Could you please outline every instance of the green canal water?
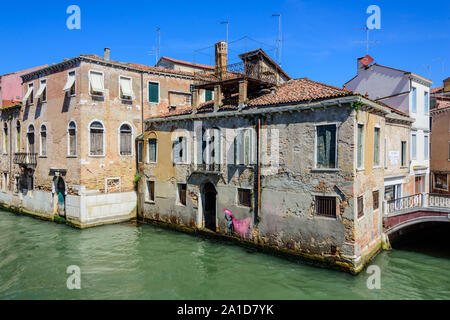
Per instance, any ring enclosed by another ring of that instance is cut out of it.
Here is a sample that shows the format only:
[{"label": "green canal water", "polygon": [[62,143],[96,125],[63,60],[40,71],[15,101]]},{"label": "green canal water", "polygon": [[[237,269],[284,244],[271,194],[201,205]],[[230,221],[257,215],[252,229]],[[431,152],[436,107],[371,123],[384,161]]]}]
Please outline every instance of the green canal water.
[{"label": "green canal water", "polygon": [[[447,236],[445,245],[437,246],[431,244],[437,240],[442,245],[442,239],[434,239],[435,233],[426,236],[432,243],[427,245],[425,241],[414,241],[390,252],[382,252],[372,263],[381,268],[381,290],[369,290],[366,285],[369,274],[364,271],[356,277],[342,272],[315,267],[256,252],[231,244],[213,241],[147,225],[120,224],[94,228],[81,231],[67,226],[0,211],[0,299],[450,299],[450,257]],[[67,290],[67,266],[78,265],[81,271],[81,290]]]}]

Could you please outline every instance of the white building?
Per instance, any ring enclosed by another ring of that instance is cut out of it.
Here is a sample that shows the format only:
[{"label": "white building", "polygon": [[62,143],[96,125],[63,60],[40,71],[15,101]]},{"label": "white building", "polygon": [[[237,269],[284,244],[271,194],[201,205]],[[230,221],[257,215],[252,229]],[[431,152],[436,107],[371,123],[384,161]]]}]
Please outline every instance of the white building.
[{"label": "white building", "polygon": [[[430,157],[429,146],[430,123],[429,119],[430,89],[432,81],[414,73],[401,70],[377,64],[372,64],[373,59],[369,55],[357,59],[357,75],[344,85],[346,89],[366,95],[371,99],[383,103],[408,115],[415,120],[411,125],[410,136],[407,145],[409,156],[409,175],[415,177],[395,176],[385,178],[385,192],[394,190],[394,198],[399,198],[406,194],[427,193],[429,184]],[[385,149],[389,154],[393,147],[386,144]],[[395,150],[394,152],[402,152],[402,150]],[[391,186],[395,181],[395,187]]]}]

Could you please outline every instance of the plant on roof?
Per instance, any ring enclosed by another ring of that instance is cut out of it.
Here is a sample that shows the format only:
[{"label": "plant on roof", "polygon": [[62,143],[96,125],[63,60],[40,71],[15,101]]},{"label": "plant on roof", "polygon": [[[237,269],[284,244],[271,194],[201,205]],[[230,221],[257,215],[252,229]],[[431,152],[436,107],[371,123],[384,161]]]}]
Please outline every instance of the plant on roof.
[{"label": "plant on roof", "polygon": [[354,102],[349,106],[356,111],[356,119],[358,119],[358,112],[364,104],[363,102],[359,101],[355,102]]}]

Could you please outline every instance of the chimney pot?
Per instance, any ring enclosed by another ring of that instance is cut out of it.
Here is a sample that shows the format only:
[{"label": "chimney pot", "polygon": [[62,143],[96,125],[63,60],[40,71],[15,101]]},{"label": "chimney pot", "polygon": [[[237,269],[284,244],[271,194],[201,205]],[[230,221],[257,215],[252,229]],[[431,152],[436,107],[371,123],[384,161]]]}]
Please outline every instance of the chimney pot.
[{"label": "chimney pot", "polygon": [[224,41],[223,40],[215,44],[215,72],[216,76],[222,78],[223,76],[227,71],[227,48],[228,44]]},{"label": "chimney pot", "polygon": [[110,59],[110,48],[104,48],[104,59],[107,61],[111,60]]}]

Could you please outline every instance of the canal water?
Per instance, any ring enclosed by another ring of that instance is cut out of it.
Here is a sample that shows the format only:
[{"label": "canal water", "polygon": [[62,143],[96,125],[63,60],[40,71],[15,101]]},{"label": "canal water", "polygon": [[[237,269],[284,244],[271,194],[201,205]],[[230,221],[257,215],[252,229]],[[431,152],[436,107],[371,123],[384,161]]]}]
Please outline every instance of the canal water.
[{"label": "canal water", "polygon": [[[450,259],[447,241],[442,247],[424,246],[424,241],[405,243],[393,251],[381,253],[372,263],[381,269],[381,290],[368,290],[366,283],[370,275],[364,271],[357,276],[289,261],[269,255],[252,251],[236,245],[208,240],[177,232],[146,225],[119,224],[88,229],[82,231],[63,225],[0,211],[0,299],[450,299]],[[68,277],[67,268],[72,265],[79,266],[81,273],[81,290],[68,290],[66,283]]]}]

